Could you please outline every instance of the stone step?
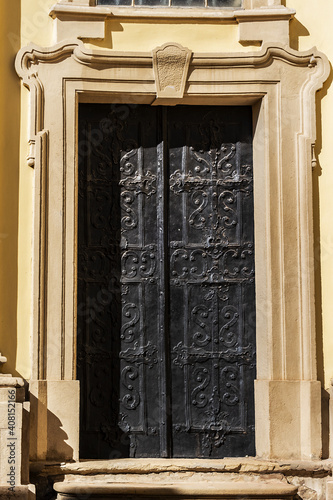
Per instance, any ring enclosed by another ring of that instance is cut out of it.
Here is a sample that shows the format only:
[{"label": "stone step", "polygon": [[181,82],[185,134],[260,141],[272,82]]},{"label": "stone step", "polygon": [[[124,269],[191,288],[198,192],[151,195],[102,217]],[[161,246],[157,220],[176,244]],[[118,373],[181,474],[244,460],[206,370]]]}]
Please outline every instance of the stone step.
[{"label": "stone step", "polygon": [[34,495],[31,490],[30,491],[29,485],[19,485],[14,487],[10,490],[8,486],[9,485],[0,485],[0,499],[3,500],[29,500],[35,498]]},{"label": "stone step", "polygon": [[110,482],[91,482],[83,478],[79,481],[70,481],[58,482],[53,485],[54,489],[57,493],[57,500],[72,500],[86,498],[90,500],[106,500],[110,499],[117,500],[158,500],[162,498],[165,500],[177,499],[186,500],[199,500],[204,499],[217,500],[221,499],[226,500],[239,500],[243,499],[252,500],[258,499],[263,500],[292,500],[295,496],[298,488],[283,481],[256,482],[246,481],[215,482],[211,484],[204,482],[200,482],[165,484],[124,483]]}]

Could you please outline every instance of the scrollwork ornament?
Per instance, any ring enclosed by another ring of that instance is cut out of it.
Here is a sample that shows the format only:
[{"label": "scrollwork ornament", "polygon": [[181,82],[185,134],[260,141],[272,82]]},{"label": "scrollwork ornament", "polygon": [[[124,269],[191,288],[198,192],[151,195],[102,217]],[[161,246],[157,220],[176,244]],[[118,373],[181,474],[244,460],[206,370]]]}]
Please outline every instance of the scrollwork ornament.
[{"label": "scrollwork ornament", "polygon": [[220,237],[213,236],[209,236],[206,241],[205,248],[207,255],[209,255],[212,259],[217,260],[221,257],[223,253],[228,247],[229,243],[227,239]]},{"label": "scrollwork ornament", "polygon": [[142,253],[141,258],[140,275],[144,278],[149,278],[153,276],[155,272],[156,268],[156,248],[154,245],[150,245],[146,247]]},{"label": "scrollwork ornament", "polygon": [[123,316],[129,320],[122,325],[120,335],[121,340],[127,343],[132,342],[134,337],[135,332],[133,328],[139,321],[140,317],[140,313],[138,308],[136,304],[132,303],[126,303],[123,305],[122,312]]},{"label": "scrollwork ornament", "polygon": [[122,253],[122,266],[121,264],[123,278],[130,279],[136,278],[138,276],[145,278],[149,278],[153,276],[155,272],[156,268],[156,246],[152,245],[149,245],[142,250],[128,250]]},{"label": "scrollwork ornament", "polygon": [[202,168],[200,165],[195,166],[194,170],[197,175],[199,174],[204,175],[210,173],[211,169],[211,164],[202,156],[200,156],[201,151],[197,152],[198,151],[195,151],[193,147],[190,147],[190,152],[191,150],[192,155],[199,164],[202,164]]},{"label": "scrollwork ornament", "polygon": [[253,244],[251,243],[247,243],[247,247],[242,250],[240,257],[245,260],[247,255],[248,256],[250,257],[249,261],[250,259],[251,268],[247,266],[243,266],[241,270],[241,274],[246,277],[253,277],[254,273],[253,264]]},{"label": "scrollwork ornament", "polygon": [[238,257],[239,256],[238,249],[239,248],[230,248],[225,252],[224,253],[222,259],[223,269],[223,273],[226,278],[236,278],[239,273],[240,269],[237,265],[231,268],[230,264],[228,267],[228,258],[229,256],[234,259]]},{"label": "scrollwork ornament", "polygon": [[237,387],[234,382],[238,378],[239,374],[239,369],[234,366],[226,366],[222,371],[225,378],[225,386],[227,390],[223,395],[223,402],[229,406],[233,406],[239,404],[239,391]]},{"label": "scrollwork ornament", "polygon": [[104,152],[102,144],[96,144],[92,143],[92,151],[100,161],[96,162],[93,167],[92,172],[92,176],[94,180],[99,179],[106,179],[108,170],[112,167],[112,161],[110,156]]},{"label": "scrollwork ornament", "polygon": [[221,313],[222,318],[227,320],[220,330],[219,337],[221,342],[227,346],[232,347],[237,345],[237,334],[230,330],[239,320],[239,314],[237,308],[231,305],[226,305],[222,310],[222,315]]},{"label": "scrollwork ornament", "polygon": [[138,378],[139,374],[138,369],[132,366],[126,366],[121,373],[121,380],[123,385],[129,392],[123,396],[122,401],[124,407],[128,410],[135,410],[139,406],[140,402],[140,397],[139,392],[135,389],[133,385],[133,381]]},{"label": "scrollwork ornament", "polygon": [[123,211],[127,214],[123,216],[121,220],[122,230],[131,230],[137,227],[138,219],[137,215],[131,206],[135,200],[134,194],[128,191],[123,191],[121,194],[121,207]]},{"label": "scrollwork ornament", "polygon": [[236,145],[234,144],[222,144],[220,151],[220,152],[225,155],[220,159],[219,160],[217,164],[217,168],[221,170],[222,172],[227,174],[231,174],[231,170],[233,166],[233,165],[228,162],[235,157],[236,153]]},{"label": "scrollwork ornament", "polygon": [[241,247],[230,247],[223,253],[222,258],[222,262],[223,274],[226,279],[236,279],[240,281],[246,281],[252,279],[254,276],[254,264],[252,254],[253,256],[253,247],[252,243],[246,243]]},{"label": "scrollwork ornament", "polygon": [[124,175],[129,176],[133,174],[135,170],[135,165],[129,161],[132,158],[137,155],[137,149],[132,149],[124,154],[121,159],[120,162],[120,172]]},{"label": "scrollwork ornament", "polygon": [[92,369],[93,377],[95,382],[92,386],[92,388],[89,393],[89,397],[90,403],[94,406],[98,408],[103,408],[105,405],[105,399],[102,380],[108,376],[108,371],[109,367],[105,363],[105,359],[100,361],[98,364],[94,358],[92,365]]},{"label": "scrollwork ornament", "polygon": [[219,195],[219,200],[222,204],[222,208],[224,212],[228,213],[228,215],[222,216],[221,219],[225,228],[230,228],[236,226],[238,222],[238,218],[234,206],[236,206],[237,199],[234,193],[230,191],[226,190]]},{"label": "scrollwork ornament", "polygon": [[188,260],[189,258],[187,250],[183,249],[177,249],[172,253],[170,261],[171,261],[171,275],[173,276],[177,276],[177,278],[186,278],[184,277],[188,275],[188,266],[182,266],[180,270],[176,263],[180,261],[183,263],[183,262]]},{"label": "scrollwork ornament", "polygon": [[182,193],[184,190],[184,178],[180,170],[176,170],[170,177],[169,183],[170,189],[170,190],[176,194]]},{"label": "scrollwork ornament", "polygon": [[208,291],[204,296],[204,300],[207,301],[211,301],[216,297],[223,302],[225,302],[229,300],[229,296],[228,294],[229,290],[229,286],[227,285],[217,285],[219,286],[213,285],[215,286],[207,285],[202,285],[205,286],[208,290]]},{"label": "scrollwork ornament", "polygon": [[195,369],[194,373],[194,377],[195,381],[199,383],[192,391],[191,396],[192,401],[192,405],[198,408],[202,408],[206,406],[208,402],[208,398],[204,391],[209,384],[211,377],[209,372],[207,368],[203,367],[200,367]]},{"label": "scrollwork ornament", "polygon": [[124,413],[125,412],[120,412],[119,414],[119,418],[118,425],[119,427],[123,432],[127,434],[128,433],[131,431],[131,428],[128,422],[127,421],[128,414]]},{"label": "scrollwork ornament", "polygon": [[120,359],[124,359],[125,361],[129,362],[138,366],[141,365],[146,365],[151,369],[158,361],[156,355],[158,351],[157,347],[149,341],[146,346],[139,346],[136,341],[133,348],[129,348],[125,351],[121,351],[119,355]]},{"label": "scrollwork ornament", "polygon": [[229,363],[237,364],[237,366],[244,365],[252,366],[254,364],[255,354],[254,347],[250,344],[245,347],[238,346],[236,345],[225,350],[221,350],[215,351],[207,350],[202,347],[198,347],[194,345],[188,346],[184,345],[183,342],[179,342],[173,349],[175,356],[173,360],[174,364],[182,368],[186,365],[193,365],[196,363],[202,363],[208,360],[217,360],[215,361],[223,360]]},{"label": "scrollwork ornament", "polygon": [[[184,279],[187,277],[194,279],[202,280],[206,279],[207,268],[206,253],[203,249],[197,249],[190,251],[184,248],[178,248],[172,252],[170,260],[171,276],[178,279]],[[171,248],[175,248],[175,242],[171,242]]]},{"label": "scrollwork ornament", "polygon": [[184,192],[188,192],[195,191],[199,189],[203,189],[205,186],[209,185],[209,181],[204,179],[199,176],[193,176],[191,171],[189,171],[188,175],[182,174],[180,170],[176,170],[170,177],[169,182],[170,190],[177,195]]},{"label": "scrollwork ornament", "polygon": [[148,197],[156,193],[156,175],[153,174],[148,170],[146,174],[142,175],[135,171],[135,175],[131,177],[129,176],[122,180],[118,183],[127,190],[134,192],[136,196],[140,194],[144,194]]},{"label": "scrollwork ornament", "polygon": [[110,213],[111,205],[111,195],[108,191],[100,189],[96,189],[93,193],[95,204],[96,202],[95,209],[90,215],[91,219],[91,223],[94,228],[107,230],[108,229]]},{"label": "scrollwork ornament", "polygon": [[203,210],[207,207],[208,203],[207,193],[201,190],[192,193],[191,198],[191,202],[194,206],[198,207],[190,214],[189,221],[190,226],[192,226],[196,229],[203,229],[206,225],[206,218],[202,214]]},{"label": "scrollwork ornament", "polygon": [[188,352],[188,347],[184,346],[182,342],[179,342],[173,349],[173,351],[176,355],[174,359],[173,358],[173,363],[177,366],[181,367],[183,369],[185,365],[189,363],[190,356]]},{"label": "scrollwork ornament", "polygon": [[206,418],[204,426],[205,431],[202,442],[204,451],[209,451],[208,455],[211,453],[212,447],[218,448],[224,444],[226,437],[232,430],[230,423],[228,421],[229,413],[220,411],[221,403],[218,387],[214,386],[207,410],[205,412]]},{"label": "scrollwork ornament", "polygon": [[101,280],[107,275],[107,270],[109,262],[109,257],[106,253],[104,249],[90,249],[80,250],[80,256],[79,260],[81,264],[80,268],[80,272],[86,279]]},{"label": "scrollwork ornament", "polygon": [[201,331],[198,331],[193,334],[193,338],[194,344],[200,347],[206,346],[211,340],[211,336],[208,330],[209,326],[205,320],[209,318],[211,311],[208,307],[202,304],[194,307],[191,312],[191,315],[195,324],[197,324],[201,329]]}]

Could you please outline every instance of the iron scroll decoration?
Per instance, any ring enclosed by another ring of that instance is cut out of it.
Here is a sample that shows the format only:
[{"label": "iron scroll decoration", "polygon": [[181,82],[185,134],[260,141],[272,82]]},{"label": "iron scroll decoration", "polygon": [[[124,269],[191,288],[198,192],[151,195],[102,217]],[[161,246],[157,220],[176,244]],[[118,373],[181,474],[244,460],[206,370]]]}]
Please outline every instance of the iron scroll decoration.
[{"label": "iron scroll decoration", "polygon": [[[159,107],[120,105],[80,105],[81,136],[90,137],[89,152],[79,160],[79,303],[84,305],[79,313],[78,352],[78,370],[84,397],[81,396],[81,446],[83,458],[133,456],[216,457],[254,455],[254,416],[253,383],[255,372],[254,257],[251,127],[251,111],[247,108],[178,107],[171,109]],[[95,144],[92,132],[97,128],[103,132],[103,140]]]}]

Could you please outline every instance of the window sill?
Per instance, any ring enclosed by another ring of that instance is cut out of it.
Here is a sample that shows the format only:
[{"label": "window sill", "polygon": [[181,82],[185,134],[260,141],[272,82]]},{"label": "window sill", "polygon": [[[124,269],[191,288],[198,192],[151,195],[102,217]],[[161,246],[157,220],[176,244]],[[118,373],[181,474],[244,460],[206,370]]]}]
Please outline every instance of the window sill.
[{"label": "window sill", "polygon": [[237,23],[244,21],[263,21],[268,20],[272,21],[283,20],[289,21],[295,14],[295,10],[281,6],[271,7],[263,7],[255,9],[241,9],[225,8],[223,9],[211,7],[207,8],[169,7],[138,7],[124,6],[120,7],[116,6],[105,7],[97,6],[86,6],[71,4],[56,4],[51,9],[50,14],[51,18],[72,21],[86,21],[90,20],[101,21],[110,18],[159,18],[192,19],[212,19]]}]

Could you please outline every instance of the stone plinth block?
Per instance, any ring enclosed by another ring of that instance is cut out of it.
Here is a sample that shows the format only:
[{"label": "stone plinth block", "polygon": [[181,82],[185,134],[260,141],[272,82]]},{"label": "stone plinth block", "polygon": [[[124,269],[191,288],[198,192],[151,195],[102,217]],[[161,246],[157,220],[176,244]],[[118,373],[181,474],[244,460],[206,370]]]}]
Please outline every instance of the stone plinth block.
[{"label": "stone plinth block", "polygon": [[65,460],[78,459],[79,441],[79,382],[75,380],[73,381],[51,381],[38,380],[30,382],[31,423],[30,428],[30,460]]},{"label": "stone plinth block", "polygon": [[131,484],[127,483],[101,483],[97,484],[92,482],[83,481],[81,482],[70,482],[54,483],[54,489],[58,494],[57,499],[78,499],[85,495],[92,500],[96,498],[111,499],[116,499],[132,497],[156,500],[162,498],[166,500],[180,498],[183,500],[198,499],[235,499],[241,497],[249,499],[292,499],[297,491],[297,487],[282,482],[265,482],[257,483],[244,481],[230,482],[222,482],[214,484],[195,482],[188,484],[175,482],[171,484],[145,484],[135,483]]},{"label": "stone plinth block", "polygon": [[333,500],[333,481],[328,481],[326,487],[326,500]]},{"label": "stone plinth block", "polygon": [[5,486],[0,486],[0,496],[1,500],[31,500],[35,499],[35,495],[28,485],[23,485],[25,486],[20,485],[22,486],[16,486],[13,491],[7,490],[9,489]]},{"label": "stone plinth block", "polygon": [[322,447],[321,440],[321,384],[317,381],[279,381],[255,380],[256,415],[256,445],[257,455],[264,458],[309,459],[321,458]]},{"label": "stone plinth block", "polygon": [[8,400],[8,391],[11,391],[11,394],[15,393],[15,401],[21,403],[25,400],[25,391],[24,387],[18,387],[20,388],[14,387],[1,387],[1,384],[0,386],[0,403],[7,402]]},{"label": "stone plinth block", "polygon": [[[329,455],[331,459],[333,456],[333,378],[331,381],[330,393],[329,410],[329,429],[330,429],[329,433],[330,437],[329,448]],[[333,500],[333,481],[332,483],[332,500]]]},{"label": "stone plinth block", "polygon": [[22,404],[14,402],[16,401],[8,400],[8,404],[4,402],[0,403],[0,485],[8,485],[10,487],[16,486],[21,484],[22,443]]}]

